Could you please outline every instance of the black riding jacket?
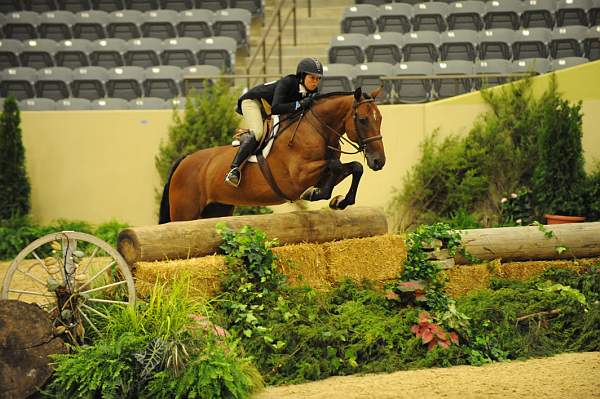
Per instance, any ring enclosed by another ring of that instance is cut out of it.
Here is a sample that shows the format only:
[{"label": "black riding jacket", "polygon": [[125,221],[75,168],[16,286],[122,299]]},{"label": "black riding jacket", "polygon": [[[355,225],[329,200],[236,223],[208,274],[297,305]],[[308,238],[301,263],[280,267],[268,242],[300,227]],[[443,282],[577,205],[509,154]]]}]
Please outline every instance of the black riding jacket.
[{"label": "black riding jacket", "polygon": [[[257,100],[264,99],[271,107],[271,113],[275,115],[290,113],[296,109],[296,102],[301,100],[304,97],[299,88],[300,84],[299,78],[295,75],[288,75],[278,80],[255,86],[239,98],[236,111],[241,115],[241,101],[248,99]],[[307,95],[312,93],[307,91]]]}]

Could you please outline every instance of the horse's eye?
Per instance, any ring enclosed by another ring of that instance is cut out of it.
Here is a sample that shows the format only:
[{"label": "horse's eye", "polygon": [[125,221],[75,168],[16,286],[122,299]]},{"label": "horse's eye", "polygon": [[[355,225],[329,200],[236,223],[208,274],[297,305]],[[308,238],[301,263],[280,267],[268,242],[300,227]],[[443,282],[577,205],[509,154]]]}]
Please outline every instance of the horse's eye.
[{"label": "horse's eye", "polygon": [[364,117],[366,118],[358,118],[359,123],[363,125],[368,125],[369,121],[368,117]]}]

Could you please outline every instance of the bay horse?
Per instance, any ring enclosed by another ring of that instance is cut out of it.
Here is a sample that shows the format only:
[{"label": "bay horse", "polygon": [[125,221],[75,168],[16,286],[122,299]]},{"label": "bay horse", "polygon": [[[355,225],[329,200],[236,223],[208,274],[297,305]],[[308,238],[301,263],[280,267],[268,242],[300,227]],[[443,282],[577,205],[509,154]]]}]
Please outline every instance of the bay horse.
[{"label": "bay horse", "polygon": [[247,162],[243,169],[241,184],[236,189],[223,181],[236,151],[232,146],[225,146],[202,149],[179,159],[173,164],[163,191],[160,209],[159,223],[232,215],[235,205],[257,206],[282,204],[289,200],[303,199],[310,201],[330,199],[334,186],[352,174],[351,187],[345,196],[335,196],[328,205],[333,209],[343,209],[354,203],[359,182],[363,172],[362,164],[355,161],[343,164],[340,160],[341,148],[340,140],[344,140],[353,145],[357,152],[363,152],[370,168],[376,171],[382,169],[385,163],[384,147],[380,131],[382,116],[374,100],[380,93],[381,87],[367,95],[359,88],[352,92],[337,92],[317,96],[311,108],[295,118],[282,117],[278,133],[266,162],[266,172],[259,164]]}]

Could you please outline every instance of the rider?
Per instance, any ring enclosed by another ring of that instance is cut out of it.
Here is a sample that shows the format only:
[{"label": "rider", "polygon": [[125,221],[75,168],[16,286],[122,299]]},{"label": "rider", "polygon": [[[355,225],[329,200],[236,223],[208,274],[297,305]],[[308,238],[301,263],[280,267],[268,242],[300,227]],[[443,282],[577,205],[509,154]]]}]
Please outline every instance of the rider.
[{"label": "rider", "polygon": [[[251,89],[238,99],[237,112],[242,114],[251,134],[241,135],[239,149],[232,162],[231,169],[225,177],[225,181],[235,187],[239,186],[241,179],[240,166],[257,148],[263,135],[263,113],[276,115],[290,113],[300,109],[304,110],[309,108],[317,91],[317,87],[323,74],[323,68],[321,62],[315,58],[304,58],[299,62],[295,75],[288,75],[276,81],[259,85]],[[270,107],[270,112],[265,107]]]}]

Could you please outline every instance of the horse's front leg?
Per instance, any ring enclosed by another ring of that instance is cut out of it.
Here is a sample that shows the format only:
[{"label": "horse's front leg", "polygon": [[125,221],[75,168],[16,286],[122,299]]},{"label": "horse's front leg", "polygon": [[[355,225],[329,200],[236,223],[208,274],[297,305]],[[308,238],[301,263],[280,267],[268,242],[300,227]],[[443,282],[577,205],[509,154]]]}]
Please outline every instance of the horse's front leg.
[{"label": "horse's front leg", "polygon": [[320,184],[316,187],[312,187],[305,191],[301,198],[310,201],[314,201],[331,198],[334,187],[348,176],[352,174],[352,181],[350,189],[345,196],[337,196],[331,200],[329,205],[333,209],[343,209],[350,205],[354,204],[358,185],[363,172],[363,166],[358,162],[352,162],[344,164],[338,159],[329,161],[327,174]]}]

